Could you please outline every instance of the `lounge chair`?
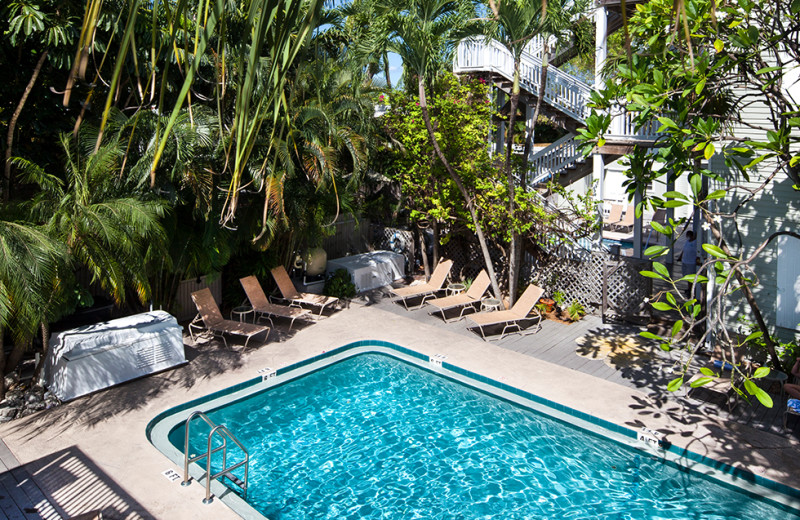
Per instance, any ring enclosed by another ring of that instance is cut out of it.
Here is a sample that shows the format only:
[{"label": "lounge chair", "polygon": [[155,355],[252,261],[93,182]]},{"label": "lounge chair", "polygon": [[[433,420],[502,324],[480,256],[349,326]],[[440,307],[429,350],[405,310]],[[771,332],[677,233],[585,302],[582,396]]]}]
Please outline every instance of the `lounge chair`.
[{"label": "lounge chair", "polygon": [[426,300],[442,290],[443,285],[448,276],[453,264],[453,260],[446,260],[442,259],[435,269],[428,282],[421,284],[392,289],[393,294],[399,298],[394,301],[402,301],[406,309],[409,310],[407,300],[415,297],[422,296],[422,300],[419,306],[420,307],[424,304]]},{"label": "lounge chair", "polygon": [[516,328],[515,332],[524,333],[520,323],[525,320],[532,319],[537,320],[535,333],[541,329],[541,315],[536,309],[536,316],[529,318],[528,315],[534,309],[537,302],[544,292],[544,289],[530,284],[511,309],[505,310],[478,313],[467,316],[467,319],[475,323],[467,328],[472,329],[478,329],[483,339],[488,340],[484,328],[499,325],[504,325],[499,339],[502,339],[509,328]]},{"label": "lounge chair", "polygon": [[289,331],[291,329],[295,319],[299,318],[307,320],[311,319],[312,314],[310,310],[297,307],[281,305],[270,303],[261,285],[255,276],[248,276],[239,280],[254,311],[258,317],[266,317],[274,328],[274,323],[271,317],[280,317],[290,319]]},{"label": "lounge chair", "polygon": [[603,226],[604,229],[612,230],[614,226],[620,223],[622,219],[623,206],[619,204],[612,204],[609,214],[608,218],[604,221]]},{"label": "lounge chair", "polygon": [[298,292],[285,269],[282,265],[272,269],[271,272],[276,282],[281,295],[280,300],[290,302],[290,305],[298,307],[304,305],[308,305],[319,309],[320,318],[326,306],[338,304],[339,300],[338,298],[324,295]]},{"label": "lounge chair", "polygon": [[629,205],[621,221],[611,227],[616,231],[623,232],[630,232],[634,226],[635,212],[635,205]]},{"label": "lounge chair", "polygon": [[474,305],[479,302],[490,285],[490,280],[485,270],[482,270],[475,279],[468,290],[464,293],[457,294],[440,298],[435,298],[427,301],[428,304],[437,308],[429,313],[432,315],[439,311],[444,321],[449,322],[444,311],[460,308],[460,312],[458,317],[450,321],[457,321],[463,318],[464,312],[470,308],[475,309]]},{"label": "lounge chair", "polygon": [[245,349],[250,338],[261,333],[266,333],[264,341],[268,338],[271,327],[224,319],[209,288],[205,288],[190,294],[198,310],[198,314],[188,326],[193,342],[194,338],[193,330],[201,331],[206,330],[214,336],[222,339],[226,347],[228,347],[224,334],[238,335],[246,337]]}]

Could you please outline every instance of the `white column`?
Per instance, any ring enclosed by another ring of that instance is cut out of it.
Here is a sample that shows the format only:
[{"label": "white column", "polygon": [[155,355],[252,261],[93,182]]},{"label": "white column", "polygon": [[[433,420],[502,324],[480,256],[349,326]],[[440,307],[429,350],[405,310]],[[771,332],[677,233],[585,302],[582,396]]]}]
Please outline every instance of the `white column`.
[{"label": "white column", "polygon": [[[666,261],[668,268],[672,273],[672,267],[674,262],[675,244],[675,229],[666,238],[668,241],[669,249],[667,255]],[[668,223],[675,218],[675,209],[671,207],[666,209],[666,222]],[[667,191],[675,191],[675,185],[674,180],[670,179],[667,183],[666,188]]]},{"label": "white column", "polygon": [[[642,231],[642,223],[643,213],[642,216],[635,216],[633,229],[634,231],[633,245],[634,251],[633,256],[636,258],[643,258]],[[634,195],[634,208],[636,208],[642,201],[643,196],[641,190],[637,190]]]},{"label": "white column", "polygon": [[[608,55],[607,44],[607,12],[606,8],[601,6],[597,8],[595,12],[596,32],[595,71],[595,76],[594,85],[596,89],[604,87],[604,79],[602,75],[602,67],[606,60]],[[603,156],[596,152],[593,156],[593,178],[597,183],[597,190],[596,199],[602,204],[604,200],[605,162]],[[601,221],[604,214],[604,209],[601,205],[600,210]],[[602,226],[599,234],[602,238]]]},{"label": "white column", "polygon": [[[533,121],[534,105],[528,99],[525,105],[526,131],[531,135],[531,142],[535,144],[535,134],[534,136],[535,121]],[[528,171],[524,173],[526,177],[524,180],[524,185],[527,186],[529,180],[533,178],[539,172],[534,172],[532,178],[529,164]],[[529,153],[528,160],[535,154],[535,149],[532,145]]]},{"label": "white column", "polygon": [[595,82],[594,87],[597,89],[602,87],[604,83],[604,79],[602,75],[602,70],[608,55],[607,43],[608,19],[607,8],[600,6],[595,10],[596,34],[595,65]]}]

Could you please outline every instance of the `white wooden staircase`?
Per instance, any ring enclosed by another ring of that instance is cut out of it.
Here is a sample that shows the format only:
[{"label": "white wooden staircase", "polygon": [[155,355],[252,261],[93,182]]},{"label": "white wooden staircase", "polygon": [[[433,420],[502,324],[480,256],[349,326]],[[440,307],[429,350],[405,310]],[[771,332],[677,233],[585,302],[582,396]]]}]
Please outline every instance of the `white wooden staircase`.
[{"label": "white wooden staircase", "polygon": [[[573,133],[569,133],[546,148],[531,153],[528,159],[529,171],[526,177],[526,185],[532,187],[556,178],[565,186],[591,173],[592,169],[578,150],[578,144]],[[458,45],[454,60],[454,73],[489,72],[496,78],[496,82],[506,86],[513,81],[514,63],[513,55],[499,42],[473,38],[462,40]],[[573,127],[584,125],[590,111],[588,105],[593,87],[580,79],[559,69],[551,63],[548,70],[543,102],[549,107],[570,119]],[[522,55],[520,66],[520,85],[526,99],[538,97],[542,71],[541,55],[543,44],[543,38],[536,36],[528,45]],[[632,114],[621,113],[612,116],[611,128],[605,137],[608,142],[622,143],[651,142],[657,137],[655,124],[638,131],[634,129]]]}]

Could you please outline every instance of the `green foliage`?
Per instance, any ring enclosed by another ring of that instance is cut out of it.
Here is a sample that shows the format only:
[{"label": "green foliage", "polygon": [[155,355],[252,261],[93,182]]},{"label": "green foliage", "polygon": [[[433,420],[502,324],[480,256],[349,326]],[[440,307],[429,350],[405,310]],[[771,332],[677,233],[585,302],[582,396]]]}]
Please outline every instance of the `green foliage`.
[{"label": "green foliage", "polygon": [[30,218],[42,225],[48,234],[67,245],[72,262],[86,268],[97,283],[119,304],[126,300],[126,290],[132,287],[143,304],[149,298],[150,290],[145,267],[145,255],[149,248],[158,249],[164,244],[164,233],[159,221],[165,211],[162,200],[136,197],[118,176],[120,166],[121,150],[115,142],[98,149],[97,153],[84,156],[71,136],[63,135],[61,141],[65,155],[65,180],[22,158],[15,158],[14,163],[20,170],[26,180],[37,185],[40,190],[29,202]]},{"label": "green foliage", "polygon": [[[389,135],[403,147],[395,151],[389,176],[400,182],[403,196],[412,221],[427,220],[447,221],[453,219],[469,220],[457,188],[435,155],[423,119],[417,96],[394,93],[392,97],[390,112],[384,117]],[[446,74],[437,81],[428,103],[428,109],[437,131],[439,141],[445,155],[456,170],[461,173],[463,182],[473,190],[488,178],[498,178],[499,172],[492,166],[486,143],[486,137],[493,129],[491,121],[494,110],[489,98],[491,86],[481,79],[459,79],[451,74]]]},{"label": "green foliage", "polygon": [[356,294],[356,287],[352,280],[352,277],[346,269],[337,269],[326,281],[323,290],[324,294],[342,299],[348,299],[354,297]]},{"label": "green foliage", "polygon": [[[603,145],[611,120],[608,113],[623,108],[632,113],[636,128],[643,128],[657,120],[662,134],[653,152],[638,147],[628,156],[625,187],[631,200],[636,192],[643,193],[643,202],[635,207],[638,216],[647,208],[689,207],[698,211],[711,240],[703,246],[709,274],[716,286],[710,315],[703,314],[700,302],[685,298],[675,283],[706,284],[708,277],[691,275],[674,281],[659,262],[641,275],[667,282],[673,289],[651,304],[655,310],[677,312],[687,327],[660,338],[662,349],[685,348],[691,352],[683,366],[684,373],[669,384],[671,390],[681,386],[692,355],[710,331],[723,329],[728,299],[734,292],[745,292],[753,315],[762,313],[750,291],[756,280],[750,273],[750,258],[734,245],[739,239],[726,240],[726,229],[738,227],[739,212],[751,202],[782,172],[800,187],[797,169],[791,166],[800,162],[800,121],[797,103],[782,89],[777,87],[785,71],[777,63],[796,63],[800,58],[800,49],[794,43],[797,34],[796,15],[799,6],[795,1],[717,3],[710,0],[685,0],[676,29],[674,1],[658,0],[640,4],[628,24],[633,52],[612,56],[606,69],[616,77],[591,97],[594,110],[580,136],[585,145],[584,150]],[[762,121],[747,121],[751,136],[762,130],[764,139],[734,140],[730,128],[752,103],[765,103],[772,115]],[[659,198],[647,193],[648,184],[673,182],[685,176],[690,189],[686,194],[672,191]],[[736,390],[767,403],[768,398],[736,367],[745,382]],[[670,236],[686,224],[685,219],[673,219],[664,225],[654,225],[653,230]],[[764,180],[753,190],[748,188],[745,194],[725,187],[753,179],[756,173]],[[715,156],[723,159],[731,173],[725,178],[711,170],[708,163]],[[780,364],[773,340],[762,330],[772,363]],[[662,247],[648,248],[647,256],[655,257],[665,253]],[[706,331],[695,338],[691,332],[701,323]],[[724,211],[717,203],[722,198],[734,212]],[[705,188],[715,182],[721,188],[713,190]],[[775,169],[764,170],[768,159]],[[765,237],[764,246],[778,234]]]},{"label": "green foliage", "polygon": [[585,307],[576,300],[573,300],[567,309],[567,313],[570,320],[574,322],[580,320],[586,313]]},{"label": "green foliage", "polygon": [[566,296],[564,292],[560,291],[555,291],[552,296],[554,302],[555,302],[556,306],[561,307],[566,300]]}]

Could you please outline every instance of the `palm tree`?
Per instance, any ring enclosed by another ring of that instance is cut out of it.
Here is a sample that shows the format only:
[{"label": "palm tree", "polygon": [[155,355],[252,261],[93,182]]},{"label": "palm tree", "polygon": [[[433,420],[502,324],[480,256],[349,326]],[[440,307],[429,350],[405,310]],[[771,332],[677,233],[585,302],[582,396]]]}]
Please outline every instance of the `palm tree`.
[{"label": "palm tree", "polygon": [[[507,48],[514,58],[514,68],[506,151],[504,165],[508,189],[508,206],[509,218],[512,223],[509,262],[508,284],[509,288],[509,302],[512,306],[515,301],[519,274],[521,254],[519,233],[513,224],[515,219],[515,198],[516,184],[512,167],[512,154],[516,120],[520,94],[520,67],[523,50],[541,25],[541,8],[531,2],[518,2],[514,0],[501,0],[496,6],[494,14],[497,27],[493,35]],[[519,177],[523,181],[523,174]]]},{"label": "palm tree", "polygon": [[[64,102],[69,103],[69,91],[87,76],[86,64],[97,65],[96,75],[101,75],[108,83],[95,150],[101,147],[113,107],[130,98],[139,104],[132,107],[167,115],[165,123],[158,126],[154,135],[154,151],[150,171],[152,185],[177,121],[194,100],[204,100],[217,109],[218,126],[227,130],[224,170],[228,175],[227,197],[221,211],[221,223],[228,224],[235,218],[240,193],[254,172],[263,174],[267,162],[261,161],[254,166],[251,159],[264,127],[270,132],[279,132],[282,125],[276,124],[284,105],[283,88],[292,64],[316,26],[321,0],[246,0],[238,3],[222,0],[194,3],[147,2],[130,0],[120,16],[120,29],[109,36],[102,46],[93,45],[101,20],[97,10],[107,8],[98,0],[89,0]],[[210,97],[195,90],[203,82],[198,80],[201,72],[208,75],[205,85],[211,89]],[[136,47],[142,33],[148,36],[149,48]],[[116,55],[91,57],[99,49]],[[268,194],[265,203],[268,207],[273,202]],[[236,96],[231,104],[226,100],[232,95]],[[87,99],[95,93],[92,87]]]},{"label": "palm tree", "polygon": [[163,214],[163,204],[157,200],[144,200],[135,197],[122,195],[127,189],[117,175],[122,154],[116,142],[103,146],[96,152],[83,156],[78,150],[79,145],[68,135],[61,135],[61,143],[65,153],[65,180],[46,172],[39,166],[23,158],[13,159],[26,181],[36,184],[41,190],[29,203],[32,220],[42,223],[47,234],[66,245],[71,262],[86,268],[97,283],[120,305],[126,300],[126,288],[133,288],[141,302],[145,303],[149,296],[149,286],[145,269],[145,254],[148,248],[163,244],[163,231],[158,220]]},{"label": "palm tree", "polygon": [[[54,302],[61,288],[57,282],[59,271],[63,271],[66,255],[65,249],[60,242],[51,237],[39,227],[21,220],[0,219],[0,401],[5,397],[4,375],[15,368],[25,349],[30,343],[41,323],[54,315]],[[9,330],[16,346],[7,360],[3,341],[5,330]],[[43,341],[46,341],[47,329],[42,326]]]},{"label": "palm tree", "polygon": [[470,214],[492,284],[493,290],[497,298],[501,295],[485,237],[480,223],[474,198],[469,193],[460,175],[455,170],[445,156],[438,142],[428,110],[426,98],[426,83],[451,62],[452,53],[457,42],[477,27],[468,23],[471,13],[467,10],[471,6],[451,0],[402,0],[394,6],[395,11],[390,20],[390,25],[393,29],[390,47],[393,51],[400,55],[407,70],[413,71],[416,76],[420,108],[433,149],[464,199],[466,208]]},{"label": "palm tree", "polygon": [[75,37],[75,17],[70,14],[76,9],[76,2],[49,0],[42,2],[32,2],[25,0],[14,0],[0,11],[0,15],[7,16],[9,20],[9,30],[3,35],[13,47],[18,47],[20,52],[31,53],[39,56],[14,111],[9,120],[6,141],[6,150],[4,160],[4,179],[2,187],[2,201],[8,203],[10,199],[12,168],[11,158],[13,153],[15,129],[21,113],[30,95],[49,56],[62,53]]}]

